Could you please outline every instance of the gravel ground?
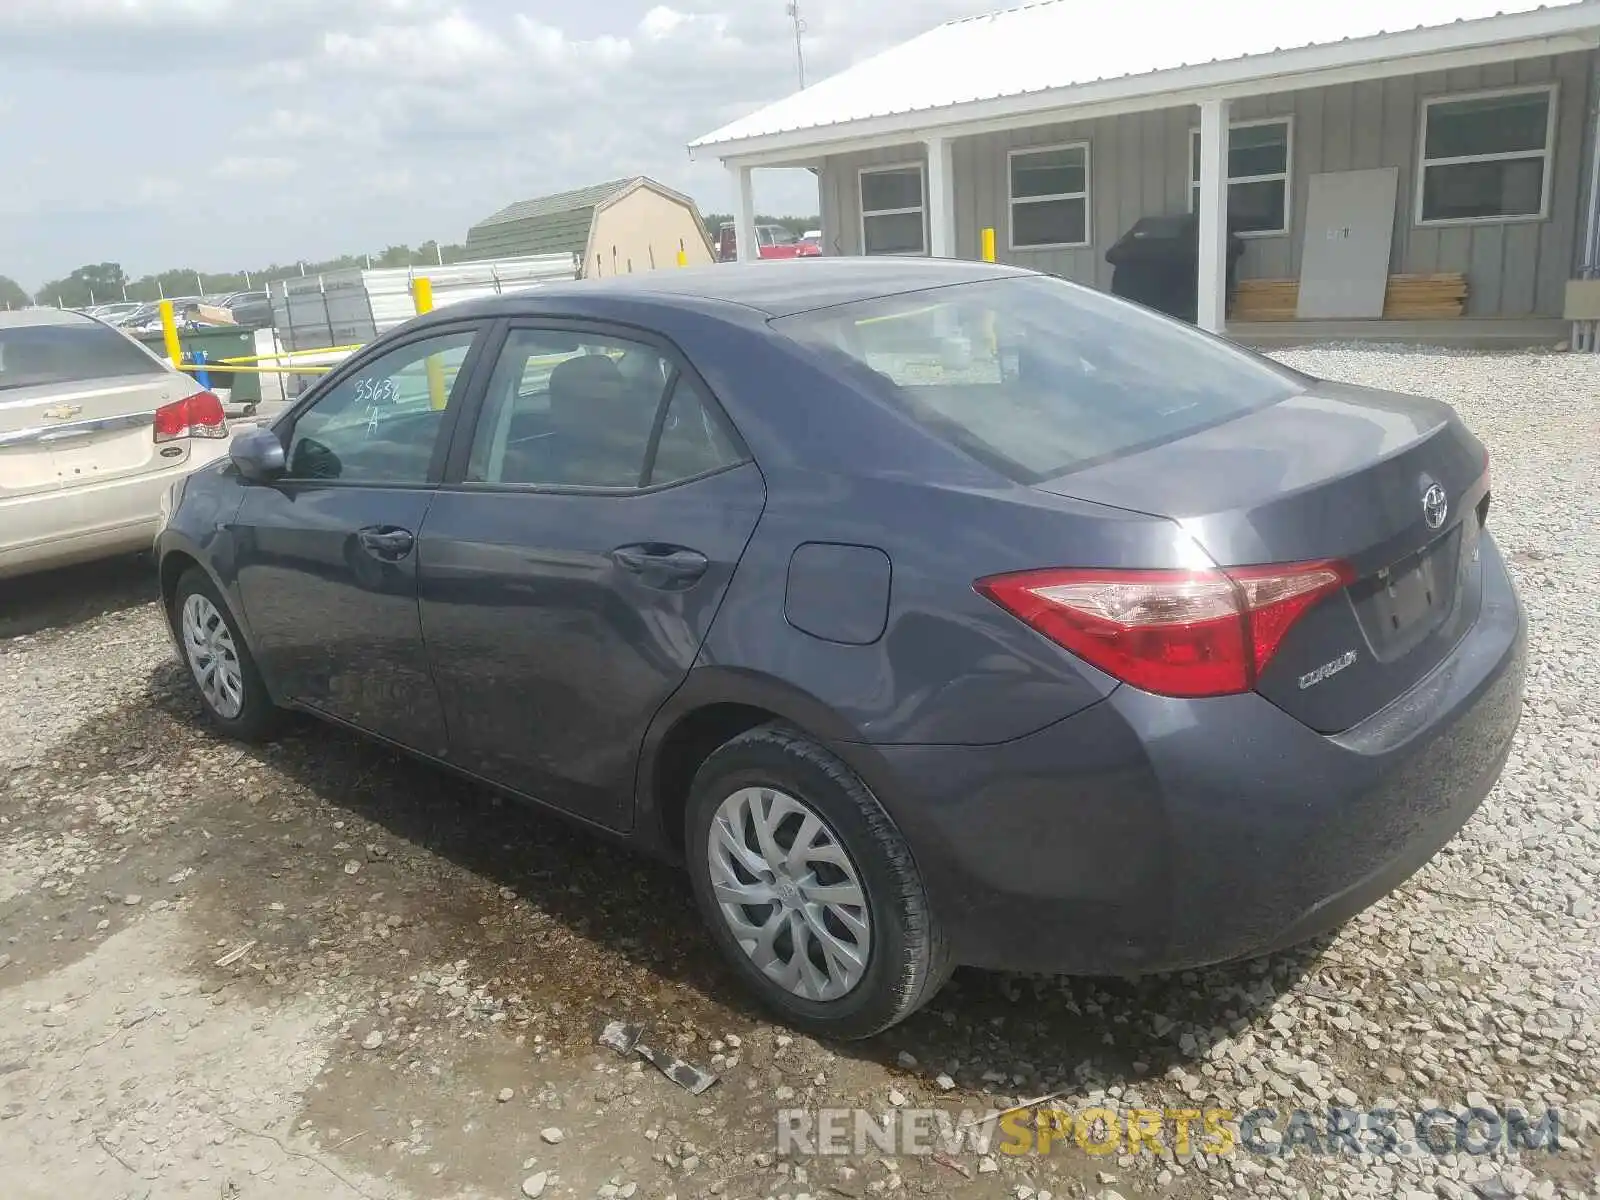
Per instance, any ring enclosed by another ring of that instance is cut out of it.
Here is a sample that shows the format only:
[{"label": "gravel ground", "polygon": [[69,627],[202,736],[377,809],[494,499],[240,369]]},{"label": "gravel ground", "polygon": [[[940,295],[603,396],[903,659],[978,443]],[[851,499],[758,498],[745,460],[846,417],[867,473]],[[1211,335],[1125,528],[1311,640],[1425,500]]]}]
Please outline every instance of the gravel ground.
[{"label": "gravel ground", "polygon": [[[871,1043],[835,1047],[783,1032],[754,1011],[709,950],[680,877],[334,730],[303,724],[268,749],[241,750],[203,732],[151,603],[146,572],[106,566],[7,586],[0,615],[0,1158],[11,1197],[578,1197],[1063,1196],[1600,1197],[1600,925],[1594,864],[1600,853],[1600,718],[1592,692],[1600,672],[1600,359],[1555,355],[1467,356],[1340,346],[1283,352],[1285,361],[1323,375],[1439,396],[1454,403],[1492,450],[1493,530],[1515,571],[1531,617],[1532,657],[1524,722],[1501,783],[1463,832],[1408,884],[1328,940],[1252,963],[1129,982],[961,973],[927,1010]],[[982,1111],[1058,1091],[1062,1107],[1278,1109],[1284,1118],[1256,1144],[1296,1144],[1292,1153],[1173,1154],[1096,1156],[1059,1144],[1049,1155],[979,1154],[775,1158],[778,1108],[831,1106]],[[1331,1108],[1560,1110],[1560,1151],[1319,1154],[1286,1112]],[[610,1018],[648,1021],[654,1040],[723,1077],[700,1097],[594,1044]]]}]

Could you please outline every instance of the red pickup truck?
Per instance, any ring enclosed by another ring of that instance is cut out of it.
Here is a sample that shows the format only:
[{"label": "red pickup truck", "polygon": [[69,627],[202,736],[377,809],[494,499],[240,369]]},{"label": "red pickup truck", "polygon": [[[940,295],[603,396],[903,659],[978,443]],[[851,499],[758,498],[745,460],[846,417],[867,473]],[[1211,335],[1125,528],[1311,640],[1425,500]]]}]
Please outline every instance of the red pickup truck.
[{"label": "red pickup truck", "polygon": [[[763,224],[756,227],[759,259],[791,259],[801,257],[820,256],[821,246],[804,239],[784,226]],[[736,229],[734,223],[728,222],[721,225],[714,243],[718,263],[737,260]]]}]

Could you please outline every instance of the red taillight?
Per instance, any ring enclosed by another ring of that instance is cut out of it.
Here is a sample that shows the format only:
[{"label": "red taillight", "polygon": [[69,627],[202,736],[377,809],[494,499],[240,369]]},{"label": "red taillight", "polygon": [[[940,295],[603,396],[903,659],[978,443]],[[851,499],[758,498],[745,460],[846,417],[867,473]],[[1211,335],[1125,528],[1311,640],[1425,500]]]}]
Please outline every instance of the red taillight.
[{"label": "red taillight", "polygon": [[157,409],[154,416],[154,442],[160,443],[186,437],[219,438],[226,436],[225,414],[221,401],[211,391],[202,391]]},{"label": "red taillight", "polygon": [[1330,560],[1294,564],[1194,571],[1052,569],[989,577],[974,584],[978,591],[1049,638],[1118,679],[1156,694],[1191,698],[1249,691],[1295,621],[1321,598],[1344,587],[1354,576],[1347,565]]}]

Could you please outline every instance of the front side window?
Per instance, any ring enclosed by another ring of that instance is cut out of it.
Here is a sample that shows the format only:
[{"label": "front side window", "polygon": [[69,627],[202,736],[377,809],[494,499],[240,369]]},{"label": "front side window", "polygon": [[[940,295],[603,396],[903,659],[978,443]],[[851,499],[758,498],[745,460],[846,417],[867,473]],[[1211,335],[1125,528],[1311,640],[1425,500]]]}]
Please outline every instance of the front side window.
[{"label": "front side window", "polygon": [[773,327],[805,345],[864,391],[905,413],[928,430],[1019,482],[1032,483],[1177,438],[1288,397],[1300,389],[1299,376],[1184,324],[1050,277],[1025,276],[958,285],[867,300],[778,319]]},{"label": "front side window", "polygon": [[476,333],[468,329],[409,343],[376,358],[332,387],[295,419],[287,454],[287,477],[395,486],[425,484],[459,373]]},{"label": "front side window", "polygon": [[1530,91],[1432,99],[1424,104],[1422,120],[1422,158],[1417,201],[1419,223],[1540,218],[1547,212],[1551,142],[1554,117],[1554,90],[1543,88]]},{"label": "front side window", "polygon": [[[1280,234],[1286,232],[1289,201],[1291,126],[1288,119],[1230,125],[1228,140],[1228,215],[1230,228],[1237,233]],[[1191,133],[1191,170],[1190,211],[1198,211],[1200,170],[1200,132],[1194,129]]]},{"label": "front side window", "polygon": [[920,165],[901,167],[863,169],[859,175],[862,218],[863,253],[867,255],[920,255],[926,253],[925,205],[923,171]]},{"label": "front side window", "polygon": [[1011,232],[1011,249],[1082,246],[1088,244],[1089,154],[1087,143],[1023,151],[1012,151],[1009,157]]},{"label": "front side window", "polygon": [[715,411],[682,376],[672,358],[652,347],[610,335],[546,329],[514,329],[508,337],[493,374],[474,437],[466,474],[466,482],[560,488],[636,488],[673,483],[740,460]]}]

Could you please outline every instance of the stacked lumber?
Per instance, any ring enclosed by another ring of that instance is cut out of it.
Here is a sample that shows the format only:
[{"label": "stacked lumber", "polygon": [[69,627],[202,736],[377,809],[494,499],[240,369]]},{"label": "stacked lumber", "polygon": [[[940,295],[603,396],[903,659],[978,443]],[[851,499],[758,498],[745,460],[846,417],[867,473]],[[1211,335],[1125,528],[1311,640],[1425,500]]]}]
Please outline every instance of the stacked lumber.
[{"label": "stacked lumber", "polygon": [[1388,319],[1435,319],[1458,318],[1463,315],[1468,292],[1466,275],[1459,273],[1441,273],[1424,275],[1398,275],[1389,277],[1385,295],[1383,316]]},{"label": "stacked lumber", "polygon": [[[1385,319],[1410,320],[1459,318],[1463,315],[1467,296],[1467,279],[1462,273],[1393,275],[1388,278],[1383,313]],[[1230,317],[1239,321],[1286,321],[1295,319],[1298,294],[1298,281],[1290,279],[1253,279],[1237,281]]]},{"label": "stacked lumber", "polygon": [[1233,319],[1241,321],[1279,321],[1295,319],[1298,294],[1298,281],[1291,279],[1246,279],[1237,281],[1229,315]]}]

